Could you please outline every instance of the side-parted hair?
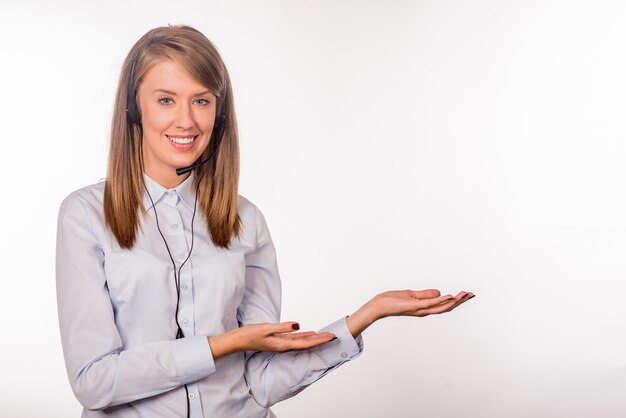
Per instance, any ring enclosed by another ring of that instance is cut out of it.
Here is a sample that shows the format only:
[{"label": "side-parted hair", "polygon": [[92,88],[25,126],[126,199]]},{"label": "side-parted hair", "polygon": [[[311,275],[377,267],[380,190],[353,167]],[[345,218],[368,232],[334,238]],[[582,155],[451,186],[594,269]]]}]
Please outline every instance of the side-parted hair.
[{"label": "side-parted hair", "polygon": [[[131,249],[135,242],[140,225],[139,212],[146,214],[142,198],[144,191],[141,155],[142,126],[131,122],[127,116],[129,94],[137,102],[136,94],[146,74],[156,62],[164,59],[173,61],[185,68],[193,78],[210,90],[217,98],[216,120],[221,115],[226,126],[218,148],[211,161],[194,169],[194,189],[201,178],[198,200],[199,207],[207,223],[209,235],[216,246],[229,248],[232,236],[238,237],[241,231],[241,220],[237,211],[239,170],[239,154],[238,135],[231,84],[227,70],[215,46],[200,32],[188,26],[169,26],[152,29],[140,38],[131,49],[123,64],[115,99],[111,130],[107,175],[104,197],[104,213],[106,224],[122,248]],[[203,161],[208,158],[211,146],[215,138],[211,137],[209,144],[199,159]]]}]

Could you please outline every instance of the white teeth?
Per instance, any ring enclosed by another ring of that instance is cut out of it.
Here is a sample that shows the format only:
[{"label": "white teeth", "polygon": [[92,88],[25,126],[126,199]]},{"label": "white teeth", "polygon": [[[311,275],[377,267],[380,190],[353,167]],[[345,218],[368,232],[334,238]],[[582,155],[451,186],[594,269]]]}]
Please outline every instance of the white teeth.
[{"label": "white teeth", "polygon": [[179,144],[188,144],[192,142],[195,138],[194,136],[190,137],[183,138],[169,137],[168,135],[168,139],[173,142]]}]

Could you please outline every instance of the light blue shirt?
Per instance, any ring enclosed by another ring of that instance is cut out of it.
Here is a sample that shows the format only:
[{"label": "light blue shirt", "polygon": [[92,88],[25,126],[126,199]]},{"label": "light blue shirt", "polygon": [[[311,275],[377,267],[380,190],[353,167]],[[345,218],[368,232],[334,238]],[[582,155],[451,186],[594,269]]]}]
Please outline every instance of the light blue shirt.
[{"label": "light blue shirt", "polygon": [[268,407],[296,394],[335,368],[360,355],[363,349],[362,337],[352,338],[344,317],[322,329],[338,336],[336,340],[310,350],[283,353],[240,352],[214,360],[207,338],[247,324],[280,322],[281,287],[275,251],[265,219],[257,207],[240,195],[237,208],[243,224],[241,238],[233,240],[230,249],[216,248],[208,235],[206,223],[200,212],[195,215],[193,254],[182,270],[180,280],[180,302],[178,320],[186,338],[175,340],[176,291],[172,264],[155,222],[156,209],[160,226],[178,268],[187,256],[191,241],[191,221],[195,196],[191,175],[175,189],[166,189],[148,177],[144,177],[155,207],[143,193],[147,216],[142,216],[136,242],[132,250],[122,249],[104,223],[103,206],[104,181],[70,193],[60,206],[58,221],[56,275],[59,322],[67,372],[72,389],[83,407],[83,417],[185,417],[187,411],[184,384],[188,385],[191,417],[275,417]]}]

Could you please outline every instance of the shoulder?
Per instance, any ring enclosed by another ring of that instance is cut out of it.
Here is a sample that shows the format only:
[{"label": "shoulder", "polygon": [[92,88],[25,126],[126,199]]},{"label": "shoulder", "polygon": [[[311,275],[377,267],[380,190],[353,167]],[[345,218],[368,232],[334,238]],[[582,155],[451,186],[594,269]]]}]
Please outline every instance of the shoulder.
[{"label": "shoulder", "polygon": [[261,223],[265,224],[265,218],[260,208],[255,204],[245,197],[239,194],[238,197],[238,211],[240,218],[256,224]]},{"label": "shoulder", "polygon": [[83,187],[72,192],[65,197],[61,203],[59,210],[59,218],[66,214],[78,211],[85,212],[85,211],[100,216],[103,212],[103,208],[105,181],[103,181]]},{"label": "shoulder", "polygon": [[242,219],[247,219],[256,217],[257,211],[259,211],[258,207],[248,199],[240,194],[238,196],[238,211],[239,215]]},{"label": "shoulder", "polygon": [[258,207],[248,199],[240,194],[238,196],[238,213],[243,225],[244,231],[251,230],[256,231],[258,224],[258,220],[259,216],[262,216],[260,211]]},{"label": "shoulder", "polygon": [[242,223],[243,230],[242,241],[245,242],[254,243],[254,247],[259,240],[269,234],[268,227],[264,217],[259,207],[242,195],[238,195],[238,213]]}]

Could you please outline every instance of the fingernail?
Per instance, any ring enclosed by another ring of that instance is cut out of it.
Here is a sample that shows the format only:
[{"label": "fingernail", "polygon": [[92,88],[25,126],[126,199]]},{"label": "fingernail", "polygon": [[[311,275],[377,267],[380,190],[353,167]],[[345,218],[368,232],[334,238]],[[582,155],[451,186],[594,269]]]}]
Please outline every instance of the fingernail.
[{"label": "fingernail", "polygon": [[335,337],[330,340],[331,341],[333,341],[337,339],[336,335]]},{"label": "fingernail", "polygon": [[292,329],[295,330],[299,330],[300,328],[299,324],[298,323],[294,323],[293,325],[292,323]]},{"label": "fingernail", "polygon": [[473,295],[469,297],[468,300],[473,298],[477,295]]}]

